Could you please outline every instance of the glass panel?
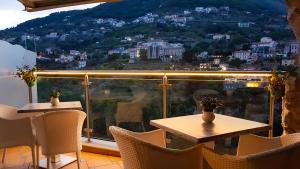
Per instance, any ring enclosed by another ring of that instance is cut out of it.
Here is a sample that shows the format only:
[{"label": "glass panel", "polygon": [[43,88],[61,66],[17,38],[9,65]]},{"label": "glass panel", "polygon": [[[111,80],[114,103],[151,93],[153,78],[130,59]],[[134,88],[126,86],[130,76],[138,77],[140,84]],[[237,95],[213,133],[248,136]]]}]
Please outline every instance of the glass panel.
[{"label": "glass panel", "polygon": [[149,124],[150,120],[155,119],[162,118],[162,93],[159,84],[162,82],[158,80],[137,80],[105,79],[91,79],[92,84],[90,88],[90,114],[92,127],[94,131],[93,133],[93,137],[103,139],[113,139],[108,130],[108,126],[115,125],[133,131],[148,131],[154,129]]},{"label": "glass panel", "polygon": [[[85,103],[84,86],[82,85],[83,79],[67,78],[39,78],[37,83],[38,97],[38,102],[40,103],[49,102],[51,97],[51,94],[52,90],[56,90],[60,92],[60,100],[61,102],[74,101],[80,101],[82,105],[83,109],[84,112],[85,110]],[[86,128],[86,121],[83,128],[83,129]],[[83,136],[85,136],[85,132],[83,132]]]}]

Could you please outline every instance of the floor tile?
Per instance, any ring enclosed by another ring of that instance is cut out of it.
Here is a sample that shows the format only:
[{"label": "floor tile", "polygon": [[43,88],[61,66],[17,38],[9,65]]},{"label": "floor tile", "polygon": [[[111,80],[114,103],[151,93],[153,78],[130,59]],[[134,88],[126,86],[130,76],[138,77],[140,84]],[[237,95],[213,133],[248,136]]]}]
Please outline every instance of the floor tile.
[{"label": "floor tile", "polygon": [[[81,152],[81,169],[122,169],[122,162],[121,158],[117,157],[101,155],[102,154],[96,154],[84,152]],[[29,147],[17,147],[15,148],[11,148],[7,149],[7,151],[5,161],[3,164],[0,161],[0,169],[30,169],[32,165],[32,162],[31,151]],[[75,162],[62,168],[64,169],[77,169],[77,163]],[[66,154],[66,155],[75,157],[75,153],[68,153],[70,154]],[[44,159],[45,157],[41,155],[41,151],[40,153],[40,159]],[[0,150],[0,158],[2,158],[2,150]]]}]

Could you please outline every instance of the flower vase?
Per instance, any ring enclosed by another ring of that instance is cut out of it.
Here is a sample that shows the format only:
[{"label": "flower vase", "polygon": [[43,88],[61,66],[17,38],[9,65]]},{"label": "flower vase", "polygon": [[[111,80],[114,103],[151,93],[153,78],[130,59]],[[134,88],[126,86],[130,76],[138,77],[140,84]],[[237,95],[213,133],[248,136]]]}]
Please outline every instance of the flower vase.
[{"label": "flower vase", "polygon": [[57,106],[58,105],[60,101],[59,102],[59,98],[57,98],[51,97],[51,98],[50,102],[52,106]]},{"label": "flower vase", "polygon": [[203,111],[202,118],[204,122],[208,123],[212,123],[214,121],[215,117],[214,113],[212,112]]}]

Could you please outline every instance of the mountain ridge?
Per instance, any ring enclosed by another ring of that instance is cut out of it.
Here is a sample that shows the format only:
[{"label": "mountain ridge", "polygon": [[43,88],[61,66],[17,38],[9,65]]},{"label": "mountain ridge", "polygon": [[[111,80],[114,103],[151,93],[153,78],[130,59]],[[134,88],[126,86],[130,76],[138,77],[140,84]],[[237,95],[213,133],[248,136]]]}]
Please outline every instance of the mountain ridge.
[{"label": "mountain ridge", "polygon": [[158,13],[162,13],[174,11],[181,9],[191,9],[200,6],[206,7],[211,6],[228,6],[232,8],[235,8],[257,12],[266,11],[266,12],[285,13],[286,9],[285,8],[284,0],[247,0],[243,1],[239,0],[126,0],[116,3],[107,3],[101,4],[93,8],[88,9],[84,10],[76,10],[63,12],[53,13],[46,17],[34,19],[20,24],[13,28],[3,30],[23,31],[22,30],[51,23],[59,24],[61,19],[68,16],[77,20],[78,21],[83,20],[89,18],[112,18],[126,20],[130,20],[136,18],[145,14],[149,12]]}]

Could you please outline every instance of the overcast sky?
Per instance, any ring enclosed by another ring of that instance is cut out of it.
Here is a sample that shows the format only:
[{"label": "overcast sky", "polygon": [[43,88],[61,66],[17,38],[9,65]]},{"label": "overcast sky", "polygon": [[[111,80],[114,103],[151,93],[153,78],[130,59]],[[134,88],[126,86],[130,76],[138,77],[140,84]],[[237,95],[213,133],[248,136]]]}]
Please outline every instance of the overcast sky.
[{"label": "overcast sky", "polygon": [[22,10],[24,10],[24,6],[17,0],[1,0],[0,7],[0,30],[7,28],[13,27],[20,23],[25,22],[25,21],[40,17],[44,17],[54,12],[63,11],[65,11],[77,9],[84,9],[93,7],[99,4],[93,4],[83,5],[71,7],[61,8],[53,10],[49,10],[37,12],[27,12]]}]

